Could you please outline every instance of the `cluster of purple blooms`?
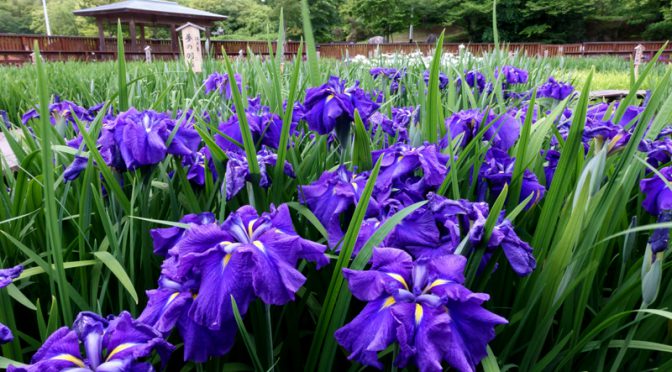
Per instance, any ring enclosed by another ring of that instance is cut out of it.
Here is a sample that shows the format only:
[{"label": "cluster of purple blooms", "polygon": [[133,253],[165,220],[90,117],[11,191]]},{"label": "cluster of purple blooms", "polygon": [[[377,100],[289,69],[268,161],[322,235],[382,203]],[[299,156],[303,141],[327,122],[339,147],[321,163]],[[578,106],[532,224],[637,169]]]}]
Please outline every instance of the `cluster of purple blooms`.
[{"label": "cluster of purple blooms", "polygon": [[553,77],[549,77],[548,81],[545,84],[541,85],[537,91],[537,97],[541,97],[550,98],[557,100],[563,100],[575,91],[572,85],[562,82],[557,82]]},{"label": "cluster of purple blooms", "polygon": [[301,258],[316,263],[317,269],[327,264],[328,260],[324,253],[326,246],[301,238],[294,229],[287,205],[280,206],[260,215],[251,206],[245,206],[230,214],[223,223],[218,223],[211,212],[185,216],[181,221],[186,227],[171,227],[152,230],[155,253],[164,257],[158,289],[148,291],[149,303],[138,320],[153,326],[167,337],[176,327],[184,342],[184,359],[202,363],[210,357],[225,355],[233,344],[237,328],[232,307],[234,299],[241,315],[245,314],[251,302],[258,299],[269,305],[282,305],[294,300],[295,295],[306,279],[295,267]]},{"label": "cluster of purple blooms", "polygon": [[[418,148],[397,144],[388,149],[374,152],[374,160],[382,157],[380,172],[375,185],[375,197],[371,199],[355,247],[355,254],[386,219],[401,209],[417,201],[428,200],[427,204],[419,208],[397,225],[374,252],[371,269],[363,271],[343,270],[353,295],[367,304],[360,314],[336,333],[335,338],[350,354],[350,358],[363,364],[382,368],[376,354],[396,342],[401,349],[395,364],[402,368],[413,360],[422,371],[440,371],[442,360],[462,371],[471,371],[486,354],[487,343],[494,337],[494,325],[507,323],[504,319],[482,308],[481,304],[489,298],[486,294],[471,293],[464,285],[465,257],[455,253],[463,240],[467,238],[469,250],[485,249],[482,268],[496,251],[501,248],[515,273],[528,276],[536,266],[531,247],[517,236],[510,222],[500,216],[490,237],[486,239],[485,224],[490,211],[487,203],[451,200],[433,193],[445,177],[447,157],[438,152],[436,145],[425,145]],[[344,234],[341,221],[346,221],[360,199],[369,175],[365,173],[354,174],[341,167],[334,172],[326,172],[313,184],[300,187],[299,196],[327,229],[330,247],[338,251]]]},{"label": "cluster of purple blooms", "polygon": [[[104,162],[110,167],[121,172],[157,164],[164,160],[168,154],[179,156],[190,156],[198,150],[201,139],[192,122],[186,121],[177,121],[171,118],[169,114],[149,110],[141,111],[132,108],[127,111],[119,113],[116,117],[111,117],[103,120],[101,132],[96,142],[96,146]],[[64,179],[71,180],[76,179],[88,164],[88,158],[81,156],[76,156],[74,162],[64,171]],[[78,137],[68,141],[68,145],[77,149],[86,150],[81,133]]]},{"label": "cluster of purple blooms", "polygon": [[371,95],[359,87],[358,81],[352,87],[346,87],[346,81],[332,75],[326,84],[306,90],[306,95],[303,105],[303,113],[302,118],[307,122],[309,129],[320,134],[329,134],[334,131],[340,140],[348,136],[351,124],[354,120],[354,113],[356,109],[363,121],[367,121],[379,106],[376,102],[371,99]]},{"label": "cluster of purple blooms", "polygon": [[51,334],[32,358],[30,365],[22,366],[8,366],[8,372],[79,371],[154,371],[149,361],[154,354],[158,355],[165,366],[174,347],[165,340],[160,333],[150,326],[132,318],[128,312],[123,312],[117,316],[112,316],[105,318],[90,312],[81,312],[75,320],[71,328],[65,327],[60,328]]},{"label": "cluster of purple blooms", "polygon": [[[384,149],[372,151],[372,160],[381,166],[354,249],[356,255],[380,226],[397,212],[417,202],[427,201],[395,226],[375,249],[368,270],[342,270],[353,296],[366,304],[361,312],[333,335],[348,352],[350,358],[368,366],[383,368],[377,354],[395,343],[399,349],[394,365],[403,368],[413,363],[422,371],[442,371],[444,362],[459,371],[472,371],[487,354],[486,347],[495,335],[495,327],[508,321],[482,307],[490,295],[472,292],[464,285],[466,259],[482,249],[478,272],[503,269],[487,264],[500,251],[515,274],[526,277],[537,267],[532,247],[520,238],[502,210],[490,232],[485,228],[491,210],[487,201],[495,199],[512,181],[516,160],[511,151],[519,138],[527,110],[525,101],[520,108],[500,113],[491,108],[456,111],[445,120],[445,136],[436,144],[413,142],[412,135],[420,118],[420,107],[390,107],[388,114],[378,111],[381,101],[372,93],[332,75],[326,84],[308,89],[303,103],[294,103],[290,137],[306,133],[300,122],[317,134],[336,136],[341,144],[348,144],[356,110],[373,136],[384,135]],[[184,360],[200,363],[231,351],[237,330],[233,306],[244,316],[252,302],[258,300],[268,305],[284,305],[293,300],[307,278],[296,268],[300,260],[312,261],[318,269],[328,264],[327,248],[339,252],[347,226],[369,180],[370,172],[351,171],[343,165],[298,188],[299,201],[308,207],[327,230],[326,246],[300,237],[294,228],[288,207],[284,203],[261,214],[250,206],[242,206],[220,223],[211,212],[185,215],[176,226],[151,230],[155,254],[163,257],[158,287],[147,292],[148,304],[136,321],[126,312],[106,318],[87,312],[80,313],[71,328],[63,327],[50,336],[26,367],[9,367],[9,371],[92,370],[151,370],[150,358],[156,354],[165,365],[174,347],[165,340],[176,330],[184,343]],[[203,186],[209,176],[218,179],[214,158],[195,129],[195,113],[177,114],[177,120],[167,113],[132,109],[114,115],[110,110],[104,117],[96,146],[106,164],[120,173],[158,164],[169,155],[179,157],[190,181]],[[256,146],[260,175],[252,179],[242,144],[243,139],[238,114],[232,114],[211,134],[226,158],[222,192],[230,201],[251,181],[266,189],[271,183],[267,170],[276,166],[283,120],[257,97],[248,100],[244,114]],[[589,107],[582,139],[586,153],[594,142],[615,152],[629,142],[633,128],[641,119],[642,107],[628,106],[619,120],[614,119],[617,106],[601,103]],[[487,144],[482,165],[471,175],[476,183],[476,201],[450,199],[438,194],[452,163],[446,149],[456,143],[463,149],[475,142]],[[672,165],[640,182],[644,209],[660,222],[672,222]],[[553,137],[550,149],[543,150],[545,186],[530,169],[523,170],[519,202],[531,198],[526,208],[533,208],[544,196],[560,159],[560,141]],[[73,128],[76,136],[67,142],[72,148],[87,151],[76,121],[88,126],[103,106],[85,109],[69,101],[56,100],[49,108],[53,125]],[[643,140],[639,147],[654,168],[672,161],[672,130],[665,129],[656,140]],[[552,77],[537,90],[537,96],[560,101],[573,94],[575,88]],[[529,83],[528,72],[510,65],[494,70],[504,89]],[[401,92],[406,69],[372,68],[369,73],[377,80],[386,80],[392,93]],[[232,96],[230,76],[214,72],[204,82],[206,93],[216,92],[229,101]],[[476,92],[487,93],[493,88],[480,71],[464,71],[464,83]],[[654,253],[665,251],[669,241],[669,229],[658,229],[648,240]],[[64,173],[65,180],[75,179],[88,166],[89,158],[78,155]],[[567,139],[573,112],[566,110],[556,122],[560,137]],[[20,266],[0,271],[0,288],[7,286],[24,270]],[[0,323],[0,343],[12,341],[11,331]],[[24,124],[40,116],[34,108],[22,117]],[[448,87],[449,76],[439,72],[439,89]],[[294,178],[294,168],[285,162],[283,172]],[[241,75],[234,75],[235,85],[243,91]],[[534,123],[543,103],[533,109]],[[429,83],[429,71],[423,72],[424,81]],[[210,115],[203,114],[202,120],[210,122]],[[463,89],[459,77],[455,87]]]},{"label": "cluster of purple blooms", "polygon": [[[77,121],[85,123],[92,121],[96,113],[102,106],[97,105],[89,109],[86,109],[70,101],[62,100],[57,96],[49,107],[50,117],[50,122],[54,125],[70,126],[76,131],[78,131]],[[31,121],[40,117],[37,107],[26,112],[21,118],[21,122],[25,125]]]},{"label": "cluster of purple blooms", "polygon": [[402,78],[406,75],[406,69],[404,68],[400,69],[392,68],[375,67],[370,69],[370,74],[374,79],[385,78],[389,83],[389,88],[391,93],[394,94],[400,91],[400,86],[403,93],[403,87],[400,83]]},{"label": "cluster of purple blooms", "polygon": [[[217,92],[221,95],[227,99],[232,99],[233,93],[231,89],[230,80],[228,74],[222,74],[216,72],[208,76],[209,77],[204,81],[205,93],[207,94],[213,92]],[[238,74],[234,74],[234,78],[236,85],[241,92],[242,90],[242,77]]]}]

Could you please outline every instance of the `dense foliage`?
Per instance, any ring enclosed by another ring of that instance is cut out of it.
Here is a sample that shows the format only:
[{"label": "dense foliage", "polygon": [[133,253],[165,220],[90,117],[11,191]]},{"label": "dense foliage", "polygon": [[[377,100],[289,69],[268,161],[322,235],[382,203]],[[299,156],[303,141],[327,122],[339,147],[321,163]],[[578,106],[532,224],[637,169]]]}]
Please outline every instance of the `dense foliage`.
[{"label": "dense foliage", "polygon": [[[552,0],[502,0],[497,2],[499,30],[502,38],[509,41],[538,41],[559,43],[579,41],[640,40],[666,40],[672,31],[672,7],[669,1],[659,0]],[[491,22],[492,0],[347,0],[342,2],[333,0],[309,0],[315,37],[319,41],[360,41],[375,35],[388,36],[395,33],[406,33],[411,24],[416,28],[416,40],[423,41],[428,33],[439,33],[442,27],[449,27],[451,41],[493,41]],[[220,37],[230,39],[267,39],[269,31],[277,31],[280,9],[284,9],[284,17],[288,38],[298,39],[302,33],[300,5],[299,0],[178,0],[182,4],[230,16],[228,20],[219,24],[223,32]],[[92,20],[73,16],[71,10],[110,3],[114,0],[47,0],[53,34],[59,35],[96,35],[96,29]],[[39,1],[25,0],[8,0],[0,4],[0,32],[21,33],[45,33],[43,10]],[[148,30],[150,37],[167,37],[167,31],[157,28]],[[402,41],[406,37],[396,37]]]},{"label": "dense foliage", "polygon": [[[442,54],[440,37],[434,57],[385,56],[348,63],[316,59],[311,37],[307,37],[308,58],[284,61],[279,57],[216,61],[207,58],[204,73],[193,73],[181,63],[44,64],[0,70],[7,83],[1,129],[18,158],[18,169],[3,167],[0,216],[0,365],[12,371],[77,370],[151,370],[153,366],[189,370],[359,370],[367,366],[390,369],[492,371],[515,366],[522,370],[671,369],[667,304],[672,298],[668,245],[672,218],[672,122],[671,70],[647,65],[629,82],[630,94],[619,103],[590,102],[592,72],[582,81],[567,82],[548,75],[567,62],[533,59],[497,50],[483,56]],[[642,100],[635,93],[647,81],[650,88]]]}]

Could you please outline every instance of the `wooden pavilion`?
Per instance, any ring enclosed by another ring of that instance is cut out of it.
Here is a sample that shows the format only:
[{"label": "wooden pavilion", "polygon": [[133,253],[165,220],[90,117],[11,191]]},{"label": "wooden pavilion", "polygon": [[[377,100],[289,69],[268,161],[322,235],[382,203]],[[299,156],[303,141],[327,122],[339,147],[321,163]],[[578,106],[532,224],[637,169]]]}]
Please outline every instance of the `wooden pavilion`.
[{"label": "wooden pavilion", "polygon": [[136,27],[140,28],[140,42],[141,46],[145,44],[145,26],[162,26],[170,28],[172,49],[174,53],[179,50],[178,43],[177,28],[184,23],[190,22],[205,28],[206,39],[210,39],[210,30],[214,23],[229,18],[225,16],[183,6],[172,1],[156,0],[127,0],[106,5],[73,11],[74,15],[95,17],[98,24],[100,51],[105,51],[105,45],[104,24],[115,23],[119,20],[123,25],[128,23],[132,49],[137,49],[137,38]]}]

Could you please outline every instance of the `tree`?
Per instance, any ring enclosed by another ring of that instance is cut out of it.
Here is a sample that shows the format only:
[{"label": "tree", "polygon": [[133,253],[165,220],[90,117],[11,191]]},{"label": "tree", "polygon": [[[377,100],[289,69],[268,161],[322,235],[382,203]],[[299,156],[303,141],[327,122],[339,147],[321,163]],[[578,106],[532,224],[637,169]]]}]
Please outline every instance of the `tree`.
[{"label": "tree", "polygon": [[272,7],[253,0],[192,0],[187,4],[192,7],[228,16],[227,20],[217,23],[223,28],[225,33],[230,34],[239,34],[251,36],[258,34],[264,34],[269,30],[274,33],[277,29],[277,23],[270,18]]},{"label": "tree", "polygon": [[[308,0],[311,21],[313,28],[314,36],[317,42],[323,42],[332,41],[337,38],[337,29],[341,24],[340,16],[335,0]],[[289,39],[297,39],[302,36],[303,26],[301,4],[301,0],[275,0],[273,4],[272,19],[277,23],[279,20],[280,10],[282,8],[286,34]]]},{"label": "tree", "polygon": [[31,12],[27,10],[34,6],[30,0],[6,0],[0,4],[0,33],[33,33],[30,27],[31,23]]},{"label": "tree", "polygon": [[[76,0],[52,0],[48,2],[48,13],[52,35],[80,35],[76,17],[71,11],[79,8]],[[32,8],[32,16],[31,29],[37,33],[46,33],[46,27],[42,5]]]},{"label": "tree", "polygon": [[402,0],[348,0],[341,9],[351,28],[351,33],[356,33],[360,30],[353,30],[352,26],[362,26],[365,35],[381,35],[389,37],[392,33],[406,28],[409,24],[408,16],[412,6],[412,1]]},{"label": "tree", "polygon": [[491,29],[491,23],[492,0],[483,1],[467,0],[468,1],[454,0],[447,0],[444,2],[445,8],[445,25],[456,25],[464,29],[467,33],[471,41],[478,41],[482,40],[485,29]]}]

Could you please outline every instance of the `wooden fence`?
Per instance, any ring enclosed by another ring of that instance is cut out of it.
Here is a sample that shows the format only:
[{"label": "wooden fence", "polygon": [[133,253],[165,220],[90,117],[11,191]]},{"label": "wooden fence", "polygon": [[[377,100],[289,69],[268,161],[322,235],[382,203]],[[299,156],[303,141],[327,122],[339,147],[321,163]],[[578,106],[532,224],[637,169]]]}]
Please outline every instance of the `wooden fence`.
[{"label": "wooden fence", "polygon": [[[116,59],[117,43],[115,38],[107,38],[104,50],[100,50],[99,41],[97,37],[82,37],[0,34],[0,64],[19,64],[32,61],[32,53],[36,42],[45,59],[53,61],[77,60],[86,61],[95,61]],[[616,55],[627,57],[633,54],[636,45],[641,44],[645,47],[644,58],[649,59],[663,46],[665,42],[587,42],[574,44],[509,43],[503,46],[511,51],[518,51],[533,56],[551,56],[564,55],[571,56]],[[318,50],[321,56],[327,58],[344,58],[347,54],[351,57],[358,55],[370,56],[380,53],[407,53],[420,52],[427,56],[432,50],[435,44],[423,43],[400,43],[375,45],[370,44],[338,43],[318,44]],[[150,46],[153,59],[175,59],[179,54],[179,50],[173,50],[170,40],[148,39],[144,44],[138,43],[133,49],[129,40],[124,40],[125,57],[130,60],[145,60],[144,46]],[[229,55],[247,55],[248,51],[258,55],[269,55],[269,44],[264,41],[224,41],[212,40],[208,46],[210,52],[217,57],[222,55],[222,50]],[[467,44],[447,43],[443,47],[446,52],[458,53],[461,44],[471,53],[478,54],[492,50],[494,45],[490,43],[471,43]],[[298,52],[299,42],[287,42],[284,47],[284,55],[293,56]],[[672,46],[668,46],[660,60],[667,63],[672,57]],[[276,46],[273,42],[271,46],[276,52]]]}]

